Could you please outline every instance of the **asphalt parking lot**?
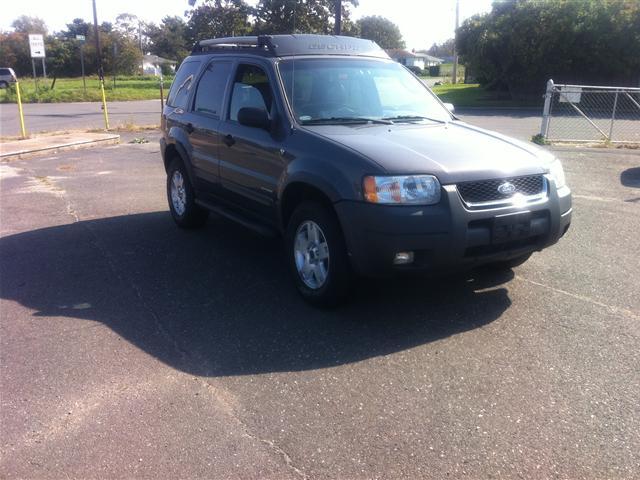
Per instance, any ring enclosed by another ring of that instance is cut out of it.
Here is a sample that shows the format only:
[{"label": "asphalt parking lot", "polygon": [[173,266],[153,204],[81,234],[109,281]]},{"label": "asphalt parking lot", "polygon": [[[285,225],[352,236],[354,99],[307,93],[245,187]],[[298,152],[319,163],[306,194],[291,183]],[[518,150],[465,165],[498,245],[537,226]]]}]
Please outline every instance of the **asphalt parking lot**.
[{"label": "asphalt parking lot", "polygon": [[335,311],[318,311],[303,303],[290,285],[278,241],[263,239],[223,219],[211,218],[204,230],[187,232],[176,229],[168,213],[156,133],[151,133],[148,144],[124,144],[35,157],[0,164],[0,282],[1,478],[360,478],[640,478],[640,150],[558,148],[574,193],[574,221],[565,239],[510,273],[475,272],[444,279],[362,283],[350,304]]}]

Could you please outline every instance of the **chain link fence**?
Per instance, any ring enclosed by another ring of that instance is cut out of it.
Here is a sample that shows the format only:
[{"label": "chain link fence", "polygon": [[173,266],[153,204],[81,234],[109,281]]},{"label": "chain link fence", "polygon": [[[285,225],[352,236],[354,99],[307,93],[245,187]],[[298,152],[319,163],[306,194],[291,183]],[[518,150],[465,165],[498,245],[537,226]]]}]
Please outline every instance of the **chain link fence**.
[{"label": "chain link fence", "polygon": [[548,141],[553,142],[621,143],[640,144],[640,88],[555,84],[550,79],[547,84],[541,131],[541,135]]}]

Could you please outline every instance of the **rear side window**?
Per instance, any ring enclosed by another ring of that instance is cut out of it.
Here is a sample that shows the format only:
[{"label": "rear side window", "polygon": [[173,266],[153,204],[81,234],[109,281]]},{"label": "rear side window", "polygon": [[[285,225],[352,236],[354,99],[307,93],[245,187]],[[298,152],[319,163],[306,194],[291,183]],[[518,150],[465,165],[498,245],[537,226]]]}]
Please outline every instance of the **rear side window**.
[{"label": "rear side window", "polygon": [[186,108],[190,89],[193,82],[194,76],[197,72],[200,66],[200,61],[194,61],[196,60],[184,62],[180,67],[172,84],[167,101],[167,105],[178,108]]},{"label": "rear side window", "polygon": [[5,68],[0,68],[0,75],[10,75],[10,73],[9,69]]},{"label": "rear side window", "polygon": [[231,69],[231,62],[214,62],[209,65],[203,74],[198,84],[195,96],[194,105],[194,111],[219,117],[221,112],[223,99],[227,83]]}]

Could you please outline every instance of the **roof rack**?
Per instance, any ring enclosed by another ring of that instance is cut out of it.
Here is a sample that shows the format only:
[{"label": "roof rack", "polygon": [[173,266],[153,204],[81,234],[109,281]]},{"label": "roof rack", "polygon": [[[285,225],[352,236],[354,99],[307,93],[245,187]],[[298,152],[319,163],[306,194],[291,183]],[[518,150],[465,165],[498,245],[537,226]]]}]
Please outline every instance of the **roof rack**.
[{"label": "roof rack", "polygon": [[227,37],[204,40],[197,42],[191,53],[197,53],[219,49],[225,49],[252,48],[262,50],[266,50],[275,56],[275,47],[270,36],[264,35],[258,36]]},{"label": "roof rack", "polygon": [[373,41],[358,38],[342,36],[303,34],[283,34],[281,35],[269,35],[229,37],[202,40],[194,46],[192,54],[219,53],[231,53],[238,52],[255,54],[263,56],[282,57],[301,55],[339,55],[369,57],[389,59],[388,54]]}]

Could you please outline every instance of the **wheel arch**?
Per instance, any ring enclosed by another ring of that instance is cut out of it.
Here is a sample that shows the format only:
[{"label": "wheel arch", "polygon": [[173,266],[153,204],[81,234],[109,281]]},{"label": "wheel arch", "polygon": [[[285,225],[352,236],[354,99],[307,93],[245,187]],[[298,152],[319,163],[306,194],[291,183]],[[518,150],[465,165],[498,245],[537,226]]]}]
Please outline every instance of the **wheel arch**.
[{"label": "wheel arch", "polygon": [[169,168],[173,160],[178,159],[184,164],[191,184],[195,186],[195,180],[190,158],[185,148],[178,142],[172,142],[166,144],[163,157],[165,172],[168,173]]},{"label": "wheel arch", "polygon": [[283,231],[285,230],[290,218],[297,206],[306,201],[314,201],[320,203],[326,207],[337,216],[337,213],[334,208],[330,195],[324,191],[321,187],[317,185],[304,180],[297,180],[288,183],[282,192],[280,200],[280,210],[279,208],[281,226]]}]

